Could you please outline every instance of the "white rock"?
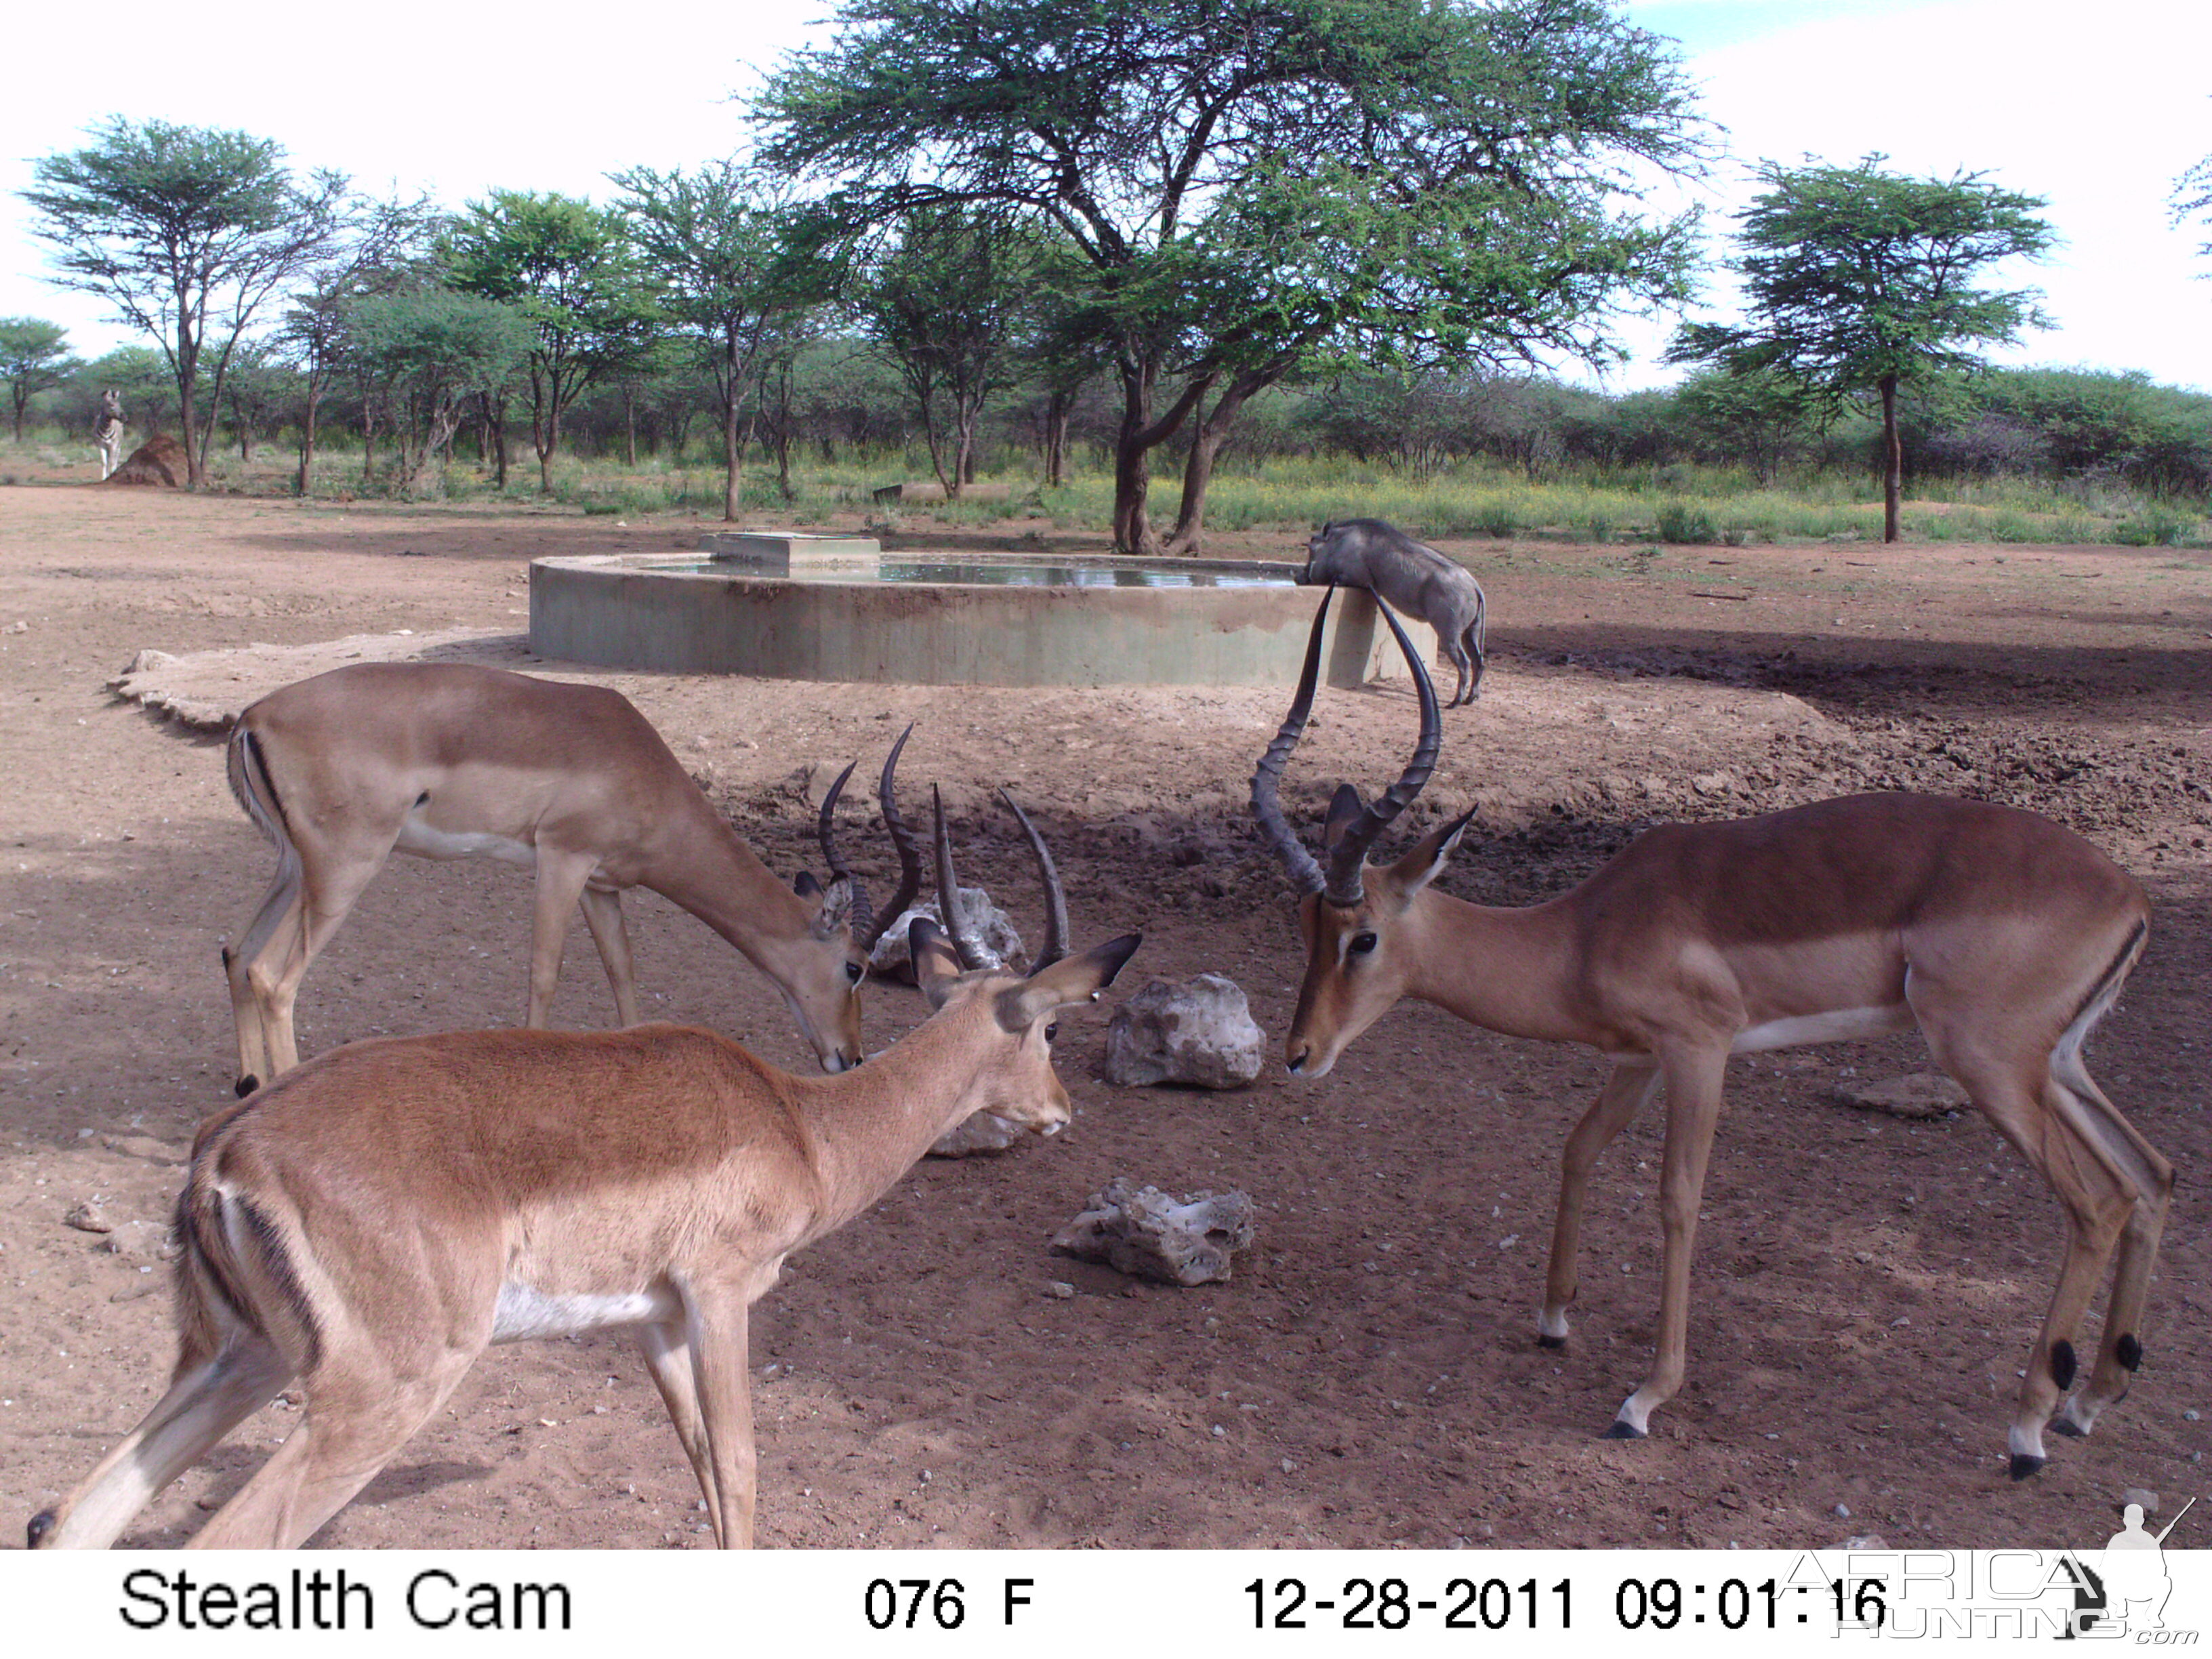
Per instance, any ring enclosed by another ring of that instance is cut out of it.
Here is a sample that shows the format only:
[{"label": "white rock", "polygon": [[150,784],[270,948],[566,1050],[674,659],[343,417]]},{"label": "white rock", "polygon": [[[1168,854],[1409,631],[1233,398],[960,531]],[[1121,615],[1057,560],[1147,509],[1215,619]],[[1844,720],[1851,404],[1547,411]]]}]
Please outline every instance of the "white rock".
[{"label": "white rock", "polygon": [[977,1112],[939,1138],[929,1150],[929,1157],[956,1158],[1004,1152],[1030,1136],[1029,1131],[1015,1127],[987,1112]]},{"label": "white rock", "polygon": [[1126,1274],[1185,1286],[1230,1279],[1232,1253],[1249,1247],[1255,1238],[1255,1206],[1247,1194],[1199,1192],[1178,1200],[1151,1186],[1137,1188],[1125,1177],[1116,1177],[1090,1200],[1084,1212],[1050,1243],[1053,1252],[1103,1262]]},{"label": "white rock", "polygon": [[[1024,956],[1023,939],[1009,918],[993,903],[986,889],[963,886],[959,889],[963,906],[983,944],[991,966],[1002,966]],[[878,976],[913,984],[914,979],[908,951],[908,927],[914,918],[921,917],[943,923],[937,901],[933,897],[900,914],[883,932],[870,956],[870,969]]]},{"label": "white rock", "polygon": [[1200,974],[1181,986],[1155,980],[1117,1009],[1108,1030],[1104,1070],[1106,1081],[1120,1086],[1184,1084],[1214,1089],[1234,1089],[1250,1084],[1260,1074],[1264,1060],[1265,1035],[1251,1016],[1245,993],[1231,981],[1216,974]]}]

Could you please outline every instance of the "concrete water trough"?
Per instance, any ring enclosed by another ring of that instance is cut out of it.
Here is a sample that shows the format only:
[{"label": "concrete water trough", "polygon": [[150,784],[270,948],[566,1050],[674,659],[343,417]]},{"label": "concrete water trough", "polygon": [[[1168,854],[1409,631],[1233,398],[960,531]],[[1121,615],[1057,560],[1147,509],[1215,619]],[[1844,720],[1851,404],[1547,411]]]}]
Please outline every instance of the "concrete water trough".
[{"label": "concrete water trough", "polygon": [[[949,552],[884,554],[867,539],[750,532],[706,537],[701,554],[568,556],[532,562],[530,600],[532,650],[542,657],[616,667],[842,682],[1006,685],[1173,684],[1292,685],[1297,678],[1319,591],[1296,586],[1298,564]],[[1323,664],[1329,684],[1353,688],[1383,672],[1389,640],[1365,592],[1346,590],[1333,608]]]}]

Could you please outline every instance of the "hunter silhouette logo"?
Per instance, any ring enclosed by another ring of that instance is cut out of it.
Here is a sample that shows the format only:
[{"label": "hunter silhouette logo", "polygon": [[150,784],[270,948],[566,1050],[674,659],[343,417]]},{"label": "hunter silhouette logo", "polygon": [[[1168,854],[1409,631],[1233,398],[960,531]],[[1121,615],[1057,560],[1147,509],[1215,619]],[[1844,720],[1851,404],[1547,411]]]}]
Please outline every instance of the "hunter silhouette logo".
[{"label": "hunter silhouette logo", "polygon": [[2146,1530],[2142,1506],[2129,1503],[2123,1511],[2123,1529],[2110,1538],[2094,1567],[2069,1553],[2062,1561],[2058,1573],[2071,1583],[2074,1606],[2063,1640],[2082,1636],[2112,1638],[2133,1633],[2140,1641],[2166,1630],[2162,1614],[2172,1591],[2172,1580],[2163,1556],[2163,1543],[2197,1501],[2192,1496],[2166,1527],[2154,1534]]}]

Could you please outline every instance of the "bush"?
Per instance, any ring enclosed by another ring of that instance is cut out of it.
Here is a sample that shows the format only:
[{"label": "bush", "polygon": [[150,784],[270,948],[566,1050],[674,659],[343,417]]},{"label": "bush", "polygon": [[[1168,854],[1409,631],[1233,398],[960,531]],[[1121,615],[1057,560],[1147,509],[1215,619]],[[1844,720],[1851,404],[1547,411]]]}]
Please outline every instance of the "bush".
[{"label": "bush", "polygon": [[1705,507],[1680,501],[1668,501],[1659,508],[1656,523],[1658,539],[1664,543],[1680,544],[1709,544],[1719,539],[1720,531],[1712,514]]}]

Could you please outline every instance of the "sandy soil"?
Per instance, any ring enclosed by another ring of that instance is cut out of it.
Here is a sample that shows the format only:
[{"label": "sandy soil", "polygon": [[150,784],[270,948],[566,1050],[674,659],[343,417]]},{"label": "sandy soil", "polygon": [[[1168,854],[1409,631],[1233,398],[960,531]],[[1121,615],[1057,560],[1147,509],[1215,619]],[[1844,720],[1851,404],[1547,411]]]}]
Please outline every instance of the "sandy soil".
[{"label": "sandy soil", "polygon": [[[2088,835],[2147,880],[2160,910],[2150,951],[2094,1054],[2107,1089],[2181,1171],[2135,1393],[2031,1484],[2008,1484],[2001,1453],[2018,1368],[2055,1276],[2061,1221],[2042,1182],[1976,1116],[1912,1124],[1832,1104],[1837,1079],[1923,1070],[1917,1039],[1740,1060],[1705,1201],[1687,1388],[1642,1444],[1595,1437],[1648,1359],[1656,1293],[1657,1114],[1629,1131],[1599,1169],[1574,1345],[1555,1355],[1533,1341],[1559,1147],[1601,1073],[1592,1055],[1496,1037],[1407,1004],[1317,1085],[1273,1074],[1238,1094],[1111,1090],[1097,1079],[1103,1016],[1063,1026],[1060,1069],[1080,1111],[1070,1134],[999,1160],[925,1164],[871,1214],[803,1257],[754,1316],[763,1542],[774,1545],[1824,1545],[1871,1532],[1894,1544],[2045,1545],[2100,1534],[2122,1488],[2198,1489],[2212,1376],[2201,1175],[2211,1145],[2198,1066],[2212,920],[2209,562],[2166,550],[1826,545],[1702,550],[1478,543],[1462,545],[1490,589],[1495,653],[1483,701],[1449,715],[1443,765],[1418,812],[1485,808],[1445,884],[1468,897],[1525,902],[1575,880],[1655,817],[1725,816],[1873,787],[1977,793],[2035,806]],[[258,901],[271,860],[224,789],[219,745],[104,689],[135,653],[295,645],[402,629],[519,635],[531,556],[689,546],[698,525],[21,486],[0,489],[0,695],[7,708],[0,993],[0,1516],[24,1517],[76,1482],[159,1392],[172,1351],[159,1237],[196,1121],[229,1098],[234,1041],[216,951]],[[815,866],[801,795],[812,763],[878,757],[905,720],[920,721],[906,772],[963,808],[966,868],[1035,923],[1033,877],[985,793],[1007,781],[1033,805],[1070,878],[1078,939],[1147,931],[1122,988],[1212,969],[1236,977],[1279,1041],[1300,963],[1283,879],[1247,830],[1244,780],[1280,714],[1280,694],[1231,690],[988,692],[617,676],[775,868]],[[435,1422],[319,1537],[331,1545],[698,1546],[693,1484],[643,1370],[623,1340],[592,1338],[495,1351]],[[510,868],[395,860],[306,981],[300,1035],[310,1051],[368,1034],[514,1023],[523,1005],[527,878]],[[1261,1206],[1260,1242],[1226,1285],[1170,1291],[1048,1255],[1044,1241],[1115,1174],[1180,1191],[1243,1187]],[[649,1006],[807,1063],[774,990],[693,920],[647,895],[631,913]],[[1402,684],[1324,696],[1289,795],[1310,822],[1340,776],[1376,787],[1403,763],[1414,715]],[[179,1542],[298,1419],[274,1406],[149,1509],[129,1541]],[[612,1007],[579,930],[556,1021],[601,1026]],[[881,1046],[921,1018],[914,992],[872,990],[866,1036]],[[70,1206],[96,1197],[124,1249],[63,1224]],[[1223,537],[1230,553],[1285,556],[1285,537]],[[523,664],[512,636],[468,648]]]}]

